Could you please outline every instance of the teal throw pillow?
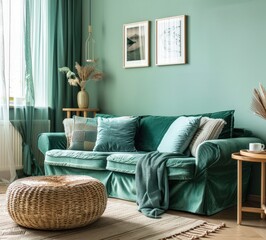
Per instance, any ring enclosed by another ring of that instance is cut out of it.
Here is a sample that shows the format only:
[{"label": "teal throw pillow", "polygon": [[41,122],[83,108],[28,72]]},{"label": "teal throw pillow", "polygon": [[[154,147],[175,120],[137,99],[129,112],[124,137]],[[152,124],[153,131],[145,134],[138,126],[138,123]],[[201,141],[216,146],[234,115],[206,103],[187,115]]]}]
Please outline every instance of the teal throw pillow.
[{"label": "teal throw pillow", "polygon": [[140,116],[139,126],[138,129],[135,140],[135,143],[137,150],[150,152],[151,151],[155,151],[159,145],[164,135],[167,131],[170,126],[177,118],[178,117],[172,116]]},{"label": "teal throw pillow", "polygon": [[135,138],[136,131],[138,118],[136,117],[122,117],[108,118],[104,118],[98,117],[98,127],[97,138],[95,146],[93,150],[95,151],[108,152],[132,152],[136,151],[134,138]]},{"label": "teal throw pillow", "polygon": [[110,118],[119,117],[119,116],[111,114],[100,113],[96,113],[96,116],[94,117],[100,118],[98,117],[106,118]]},{"label": "teal throw pillow", "polygon": [[183,154],[189,145],[191,140],[193,137],[199,126],[201,117],[186,117],[182,116],[178,118],[172,123],[163,137],[157,149],[160,152],[175,152],[181,154]]},{"label": "teal throw pillow", "polygon": [[92,151],[95,145],[96,140],[97,136],[97,118],[86,118],[82,117],[74,116],[74,125],[69,149],[72,150],[79,150]]}]

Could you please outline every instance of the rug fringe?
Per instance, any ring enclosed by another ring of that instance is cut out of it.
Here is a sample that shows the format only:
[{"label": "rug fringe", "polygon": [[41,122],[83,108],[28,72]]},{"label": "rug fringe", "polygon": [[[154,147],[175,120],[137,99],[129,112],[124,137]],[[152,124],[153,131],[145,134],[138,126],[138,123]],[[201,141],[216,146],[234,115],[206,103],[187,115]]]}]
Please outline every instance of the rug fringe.
[{"label": "rug fringe", "polygon": [[27,230],[22,229],[19,227],[13,227],[9,229],[4,229],[0,231],[0,236],[15,235],[24,235],[26,231]]},{"label": "rug fringe", "polygon": [[209,234],[215,232],[220,229],[227,226],[226,225],[225,223],[218,224],[214,224],[206,222],[205,222],[201,225],[181,233],[175,234],[171,236],[165,238],[159,239],[162,240],[166,240],[170,239],[175,240],[192,240],[199,239],[203,237],[205,237]]}]

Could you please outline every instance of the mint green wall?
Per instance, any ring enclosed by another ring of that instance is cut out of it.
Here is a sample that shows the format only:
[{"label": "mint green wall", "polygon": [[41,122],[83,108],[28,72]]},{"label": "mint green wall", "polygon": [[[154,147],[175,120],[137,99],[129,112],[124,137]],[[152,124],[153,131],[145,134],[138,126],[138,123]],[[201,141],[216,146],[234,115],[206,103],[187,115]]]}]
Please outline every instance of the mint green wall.
[{"label": "mint green wall", "polygon": [[[90,12],[89,1],[91,0],[83,0],[82,14],[83,24],[82,28],[83,32],[82,36],[83,50],[83,54],[82,58],[83,60],[83,64],[86,64],[85,59],[84,52],[85,54],[85,42],[88,36],[88,29]],[[89,105],[92,109],[93,108],[99,107],[98,98],[97,88],[98,82],[97,83],[93,81],[89,81],[86,86],[86,89],[89,93]],[[93,32],[94,30],[94,25],[93,27]]]},{"label": "mint green wall", "polygon": [[[137,0],[133,1],[125,0],[92,0],[92,24],[94,28],[94,35],[97,45],[97,52],[102,68],[105,73],[105,80],[87,90],[98,100],[92,100],[103,112],[124,115],[156,114],[161,115],[173,115],[208,112],[230,109],[235,109],[235,126],[249,129],[266,141],[266,121],[252,114],[250,110],[250,105],[252,94],[252,90],[260,81],[266,88],[266,16],[265,12],[266,6],[266,0]],[[188,16],[188,29],[187,33],[188,43],[188,64],[159,67],[155,65],[155,19],[184,14]],[[125,69],[121,66],[123,61],[122,44],[123,24],[135,22],[151,20],[151,66],[144,68]],[[251,193],[258,191],[257,182],[252,182]],[[84,0],[84,10],[88,5],[88,0]],[[83,20],[86,21],[86,14]],[[83,32],[87,32],[85,27]],[[257,174],[257,170],[252,174]]]}]

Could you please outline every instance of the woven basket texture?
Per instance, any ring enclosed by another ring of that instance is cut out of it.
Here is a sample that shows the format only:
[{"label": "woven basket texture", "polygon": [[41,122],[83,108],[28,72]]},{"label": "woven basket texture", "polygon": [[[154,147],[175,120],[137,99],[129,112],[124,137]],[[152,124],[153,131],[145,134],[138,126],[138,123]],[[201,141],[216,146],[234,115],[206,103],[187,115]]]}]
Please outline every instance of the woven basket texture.
[{"label": "woven basket texture", "polygon": [[103,213],[106,207],[107,201],[107,196],[105,187],[99,180],[86,176],[69,176],[43,176],[23,178],[15,181],[8,187],[6,196],[7,198],[7,205],[8,211],[12,219],[18,224],[28,228],[48,230],[57,230],[68,229],[85,226],[97,220]]}]

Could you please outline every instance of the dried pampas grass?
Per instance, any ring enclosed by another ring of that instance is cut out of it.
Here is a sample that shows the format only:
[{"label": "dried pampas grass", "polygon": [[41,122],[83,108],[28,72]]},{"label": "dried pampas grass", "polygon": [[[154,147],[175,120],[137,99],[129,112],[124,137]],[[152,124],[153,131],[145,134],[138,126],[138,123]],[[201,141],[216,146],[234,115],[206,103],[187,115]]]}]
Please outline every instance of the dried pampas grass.
[{"label": "dried pampas grass", "polygon": [[92,80],[97,81],[102,79],[103,77],[103,73],[97,70],[95,64],[93,65],[88,65],[82,66],[78,63],[76,61],[75,66],[78,74],[78,78],[75,73],[71,71],[68,67],[65,67],[59,68],[59,71],[65,73],[68,80],[68,83],[72,86],[80,86],[82,90],[83,88],[84,90],[86,83],[86,81]]},{"label": "dried pampas grass", "polygon": [[79,65],[80,64],[76,62],[75,65],[75,67],[77,71],[79,78],[83,81],[85,81],[89,79],[95,80],[99,80],[102,79],[103,75],[103,73],[96,70],[96,67],[91,65],[87,65],[83,66]]},{"label": "dried pampas grass", "polygon": [[266,119],[266,91],[264,87],[263,87],[261,83],[259,85],[259,89],[254,89],[253,94],[253,96],[251,106],[251,110],[257,115],[264,119]]}]

